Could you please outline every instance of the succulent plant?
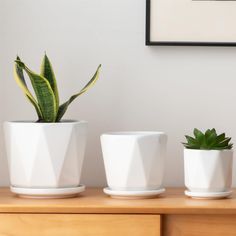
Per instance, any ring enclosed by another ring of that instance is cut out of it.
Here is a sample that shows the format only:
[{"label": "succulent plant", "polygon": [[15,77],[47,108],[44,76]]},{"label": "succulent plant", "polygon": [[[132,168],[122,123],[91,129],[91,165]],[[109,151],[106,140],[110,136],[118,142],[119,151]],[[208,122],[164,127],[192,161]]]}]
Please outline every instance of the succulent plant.
[{"label": "succulent plant", "polygon": [[[18,56],[15,61],[14,72],[14,77],[19,86],[23,91],[26,96],[30,102],[34,107],[37,113],[38,117],[38,122],[60,122],[63,116],[67,110],[69,105],[79,96],[86,92],[90,87],[94,85],[98,78],[101,65],[99,65],[95,73],[91,79],[80,91],[80,92],[72,96],[65,102],[60,105],[59,102],[59,97],[56,78],[50,60],[45,53],[41,66],[41,70],[40,74],[38,74],[29,69],[21,60]],[[28,75],[34,91],[35,98],[28,88],[24,76],[24,72]]]},{"label": "succulent plant", "polygon": [[192,137],[187,135],[185,136],[187,141],[187,143],[183,143],[184,147],[188,149],[192,149],[211,150],[217,150],[232,149],[233,145],[234,144],[230,143],[231,138],[227,137],[226,137],[225,133],[218,135],[217,134],[215,129],[209,129],[204,133],[199,130],[195,128],[193,134],[194,132],[194,137]]}]

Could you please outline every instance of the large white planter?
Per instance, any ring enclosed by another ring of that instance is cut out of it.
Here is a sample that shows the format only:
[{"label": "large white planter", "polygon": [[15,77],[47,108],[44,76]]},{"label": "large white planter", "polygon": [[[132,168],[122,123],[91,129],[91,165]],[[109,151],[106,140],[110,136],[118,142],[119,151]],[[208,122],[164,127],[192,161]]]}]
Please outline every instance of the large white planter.
[{"label": "large white planter", "polygon": [[233,150],[224,150],[220,151],[216,150],[204,150],[184,149],[184,160],[185,180],[185,184],[189,191],[194,192],[202,192],[200,193],[209,192],[226,192],[230,190],[232,182],[232,174]]},{"label": "large white planter", "polygon": [[84,156],[86,142],[87,124],[85,121],[65,121],[58,123],[44,123],[22,122],[5,122],[4,125],[5,137],[8,160],[10,175],[10,180],[11,186],[26,188],[58,188],[77,187],[80,183],[81,172]]},{"label": "large white planter", "polygon": [[121,190],[125,191],[134,190],[140,191],[160,189],[162,185],[164,166],[164,162],[166,150],[167,136],[161,132],[115,132],[113,133],[108,133],[101,135],[101,140],[103,156],[107,180],[109,188],[113,190]]}]

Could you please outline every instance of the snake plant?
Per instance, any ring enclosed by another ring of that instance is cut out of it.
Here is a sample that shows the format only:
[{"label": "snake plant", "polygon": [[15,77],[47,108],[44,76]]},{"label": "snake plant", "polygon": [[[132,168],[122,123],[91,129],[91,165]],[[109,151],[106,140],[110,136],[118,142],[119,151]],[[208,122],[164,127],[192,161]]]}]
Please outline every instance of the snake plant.
[{"label": "snake plant", "polygon": [[185,136],[187,141],[187,143],[183,143],[184,147],[188,149],[192,149],[211,150],[217,150],[232,149],[233,145],[234,144],[230,143],[231,139],[232,138],[226,137],[225,133],[218,135],[217,134],[215,129],[209,129],[204,133],[199,130],[195,128],[193,134],[194,132],[194,137],[192,137],[187,135]]},{"label": "snake plant", "polygon": [[[65,102],[61,104],[59,102],[59,97],[56,78],[53,69],[52,65],[49,59],[45,53],[41,66],[41,70],[40,74],[38,74],[29,69],[21,59],[17,56],[14,67],[14,77],[16,81],[19,86],[23,91],[25,95],[34,107],[37,113],[38,117],[38,122],[60,122],[63,116],[67,110],[70,104],[79,96],[86,92],[90,87],[94,85],[98,78],[101,65],[99,65],[95,73],[89,82],[76,94],[72,96]],[[28,88],[24,76],[24,72],[28,75],[34,91],[35,98]]]}]

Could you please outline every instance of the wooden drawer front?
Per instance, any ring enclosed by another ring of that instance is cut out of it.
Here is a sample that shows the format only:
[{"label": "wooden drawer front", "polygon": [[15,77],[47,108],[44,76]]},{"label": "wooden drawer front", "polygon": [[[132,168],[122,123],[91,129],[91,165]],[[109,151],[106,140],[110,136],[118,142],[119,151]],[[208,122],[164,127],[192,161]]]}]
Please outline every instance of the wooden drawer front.
[{"label": "wooden drawer front", "polygon": [[163,218],[163,236],[236,236],[236,215],[168,215]]},{"label": "wooden drawer front", "polygon": [[103,214],[99,215],[87,214],[0,214],[0,236],[4,236],[8,235],[15,236],[83,236],[131,236],[133,235],[138,236],[160,236],[160,216],[156,215],[113,215]]}]

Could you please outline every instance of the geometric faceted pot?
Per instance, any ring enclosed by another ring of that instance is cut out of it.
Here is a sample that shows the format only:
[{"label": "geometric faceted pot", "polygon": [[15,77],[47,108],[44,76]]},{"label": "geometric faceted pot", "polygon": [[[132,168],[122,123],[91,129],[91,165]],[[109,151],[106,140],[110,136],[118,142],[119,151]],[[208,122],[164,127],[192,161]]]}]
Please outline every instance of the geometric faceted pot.
[{"label": "geometric faceted pot", "polygon": [[232,183],[232,174],[233,154],[233,150],[202,150],[188,149],[184,149],[184,161],[185,181],[185,185],[191,193],[203,193],[203,195],[209,193],[217,193],[224,192],[226,193],[230,191]]},{"label": "geometric faceted pot", "polygon": [[149,191],[161,189],[163,180],[164,164],[166,151],[167,137],[163,132],[110,132],[112,133],[101,134],[101,140],[102,150],[108,187],[112,191]]},{"label": "geometric faceted pot", "polygon": [[87,126],[87,122],[83,121],[64,121],[57,123],[46,123],[24,122],[4,122],[5,139],[10,175],[10,182],[12,187],[17,188],[49,189],[66,188],[74,188],[79,186],[86,143]]}]

